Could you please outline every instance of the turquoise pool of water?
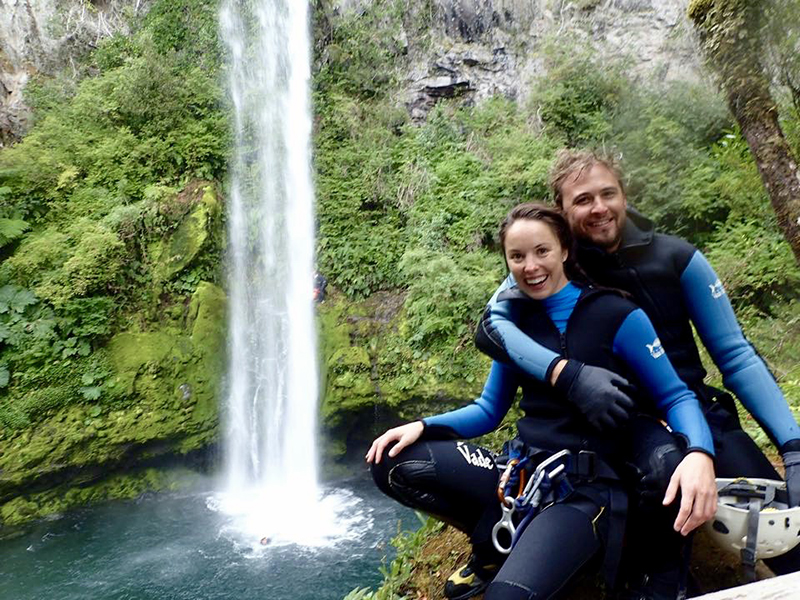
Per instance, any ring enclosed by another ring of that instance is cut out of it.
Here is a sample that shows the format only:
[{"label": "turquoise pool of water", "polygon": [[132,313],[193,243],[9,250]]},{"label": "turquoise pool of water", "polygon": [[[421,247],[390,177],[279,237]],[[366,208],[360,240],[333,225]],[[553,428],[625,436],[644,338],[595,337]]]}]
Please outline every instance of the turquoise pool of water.
[{"label": "turquoise pool of water", "polygon": [[[262,545],[260,532],[235,531],[230,518],[217,509],[217,498],[209,482],[178,493],[148,494],[134,501],[116,502],[77,511],[32,525],[21,536],[0,542],[0,599],[5,600],[150,600],[220,600],[224,599],[281,600],[332,600],[341,598],[355,587],[374,586],[382,579],[378,569],[385,555],[393,553],[388,541],[396,534],[399,519],[407,529],[420,526],[414,513],[382,496],[364,477],[324,487],[323,494],[333,501],[346,524],[328,538],[308,547],[283,540]],[[287,505],[285,519],[315,519],[314,515],[297,514]]]}]

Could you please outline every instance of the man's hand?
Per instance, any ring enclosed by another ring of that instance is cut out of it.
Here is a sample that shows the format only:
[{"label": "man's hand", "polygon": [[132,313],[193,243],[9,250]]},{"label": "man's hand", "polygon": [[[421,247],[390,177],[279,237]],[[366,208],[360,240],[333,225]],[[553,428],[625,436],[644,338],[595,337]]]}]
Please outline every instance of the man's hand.
[{"label": "man's hand", "polygon": [[674,524],[674,529],[685,536],[699,526],[713,517],[717,507],[717,491],[713,461],[711,457],[702,452],[695,451],[688,454],[678,466],[672,476],[663,501],[664,506],[670,504],[675,500],[679,489],[681,493],[681,500],[679,512]]},{"label": "man's hand", "polygon": [[395,457],[401,450],[417,441],[423,432],[424,428],[422,421],[415,421],[389,430],[374,440],[368,452],[365,457],[367,463],[380,463],[384,451],[389,444],[396,442],[393,447],[388,451],[388,457]]},{"label": "man's hand", "polygon": [[565,365],[559,364],[556,368],[560,369],[553,387],[566,394],[568,400],[577,406],[593,426],[600,430],[617,428],[629,419],[629,414],[634,404],[629,394],[634,389],[624,378],[604,368],[587,365],[575,360],[568,360]]},{"label": "man's hand", "polygon": [[800,506],[800,451],[784,452],[782,456],[785,469],[785,478],[787,486],[788,498],[789,507],[793,507]]}]

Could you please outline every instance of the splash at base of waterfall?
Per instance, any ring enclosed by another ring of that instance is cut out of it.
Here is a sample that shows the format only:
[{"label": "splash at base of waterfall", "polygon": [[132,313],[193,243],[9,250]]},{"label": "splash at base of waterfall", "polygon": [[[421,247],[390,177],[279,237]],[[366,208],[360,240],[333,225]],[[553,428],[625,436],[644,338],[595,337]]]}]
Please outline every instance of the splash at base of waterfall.
[{"label": "splash at base of waterfall", "polygon": [[344,541],[358,539],[364,532],[372,529],[373,519],[371,512],[363,499],[346,489],[322,489],[314,493],[262,486],[235,492],[218,492],[207,500],[208,509],[226,516],[227,520],[220,531],[220,535],[229,538],[240,547],[249,548],[256,554],[276,546],[297,545],[311,547],[332,546]]}]

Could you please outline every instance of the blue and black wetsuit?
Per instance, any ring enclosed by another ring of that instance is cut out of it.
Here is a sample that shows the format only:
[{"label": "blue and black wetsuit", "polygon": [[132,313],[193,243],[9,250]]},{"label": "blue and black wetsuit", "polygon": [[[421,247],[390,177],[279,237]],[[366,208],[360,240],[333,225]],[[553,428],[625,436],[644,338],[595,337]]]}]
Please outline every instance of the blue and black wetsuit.
[{"label": "blue and black wetsuit", "polygon": [[[523,416],[518,422],[519,438],[529,447],[552,454],[562,449],[593,451],[614,469],[621,468],[630,452],[632,432],[623,431],[612,436],[599,434],[578,410],[546,385],[508,366],[495,362],[480,398],[464,408],[424,419],[425,428],[422,439],[396,456],[372,467],[378,487],[401,502],[438,516],[471,534],[476,555],[484,554],[483,564],[491,563],[489,533],[500,512],[495,492],[498,474],[487,450],[442,438],[470,438],[490,432],[501,422],[521,386]],[[637,400],[646,412],[661,411],[673,429],[686,437],[689,447],[713,455],[713,442],[695,397],[677,375],[663,352],[651,351],[656,334],[644,313],[617,293],[570,285],[542,302],[529,299],[515,289],[508,290],[502,298],[519,309],[515,312],[520,329],[554,353],[620,372],[637,380],[648,393]],[[540,513],[528,527],[488,590],[486,598],[552,598],[575,573],[597,561],[612,534],[610,517],[614,484],[605,480],[577,484],[573,495]],[[667,437],[666,429],[655,423],[655,429]]]},{"label": "blue and black wetsuit", "polygon": [[[589,244],[578,246],[578,262],[597,284],[627,291],[650,318],[658,334],[659,341],[680,377],[699,398],[712,431],[716,450],[715,466],[718,477],[746,476],[775,479],[780,476],[753,442],[741,429],[733,400],[728,394],[703,384],[704,371],[692,330],[692,323],[722,375],[725,386],[733,392],[782,451],[800,450],[800,429],[771,373],[742,333],[720,280],[702,253],[689,243],[676,237],[654,233],[651,222],[635,211],[629,209],[620,248],[613,254]],[[548,381],[550,372],[559,359],[555,352],[532,339],[517,327],[513,304],[502,300],[501,293],[515,283],[510,275],[492,298],[476,335],[477,347],[497,361],[514,367],[541,381]],[[800,566],[799,546],[793,553],[769,560],[770,567],[780,573],[796,571]]]},{"label": "blue and black wetsuit", "polygon": [[[679,377],[657,343],[657,336],[647,316],[631,302],[612,292],[581,288],[571,282],[558,293],[541,302],[530,299],[515,287],[508,289],[498,299],[511,305],[518,329],[554,355],[563,358],[574,358],[590,365],[603,367],[638,382],[645,395],[639,399],[642,412],[662,414],[674,431],[686,436],[690,450],[701,450],[713,456],[713,441],[694,395]],[[526,415],[518,422],[520,436],[526,443],[549,449],[592,447],[614,459],[613,436],[602,435],[588,423],[583,415],[548,384],[531,377],[521,376],[517,370],[494,362],[483,395],[475,403],[459,410],[424,419],[427,436],[475,437],[487,433],[497,427],[510,406],[517,388],[523,388],[522,408]]]},{"label": "blue and black wetsuit", "polygon": [[[704,370],[692,331],[692,323],[721,373],[726,387],[734,392],[779,448],[793,441],[800,441],[800,429],[771,373],[742,333],[719,278],[702,253],[687,242],[676,237],[654,233],[648,220],[634,211],[629,211],[620,248],[612,254],[592,245],[579,245],[578,258],[582,267],[597,284],[626,291],[651,319],[663,347],[681,379],[700,396],[701,403],[710,404],[719,395],[703,385]],[[512,364],[534,378],[544,381],[557,360],[556,353],[533,341],[518,328],[512,315],[513,305],[501,301],[499,294],[514,283],[510,275],[492,298],[476,339],[481,350],[500,362]],[[491,341],[479,333],[487,325],[494,332]]]}]

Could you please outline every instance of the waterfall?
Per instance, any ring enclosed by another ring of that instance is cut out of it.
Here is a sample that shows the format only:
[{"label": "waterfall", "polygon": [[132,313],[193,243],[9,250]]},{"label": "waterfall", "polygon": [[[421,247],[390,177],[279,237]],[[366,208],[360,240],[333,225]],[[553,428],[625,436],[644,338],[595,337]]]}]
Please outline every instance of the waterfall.
[{"label": "waterfall", "polygon": [[[259,498],[261,503],[300,494],[307,498],[317,497],[316,432],[318,377],[313,298],[314,249],[314,201],[311,174],[310,48],[308,2],[304,0],[224,0],[220,14],[220,30],[228,53],[229,89],[234,111],[235,148],[230,167],[228,230],[229,359],[224,447],[226,486],[230,496]],[[261,505],[258,510],[269,511],[270,507]]]}]

